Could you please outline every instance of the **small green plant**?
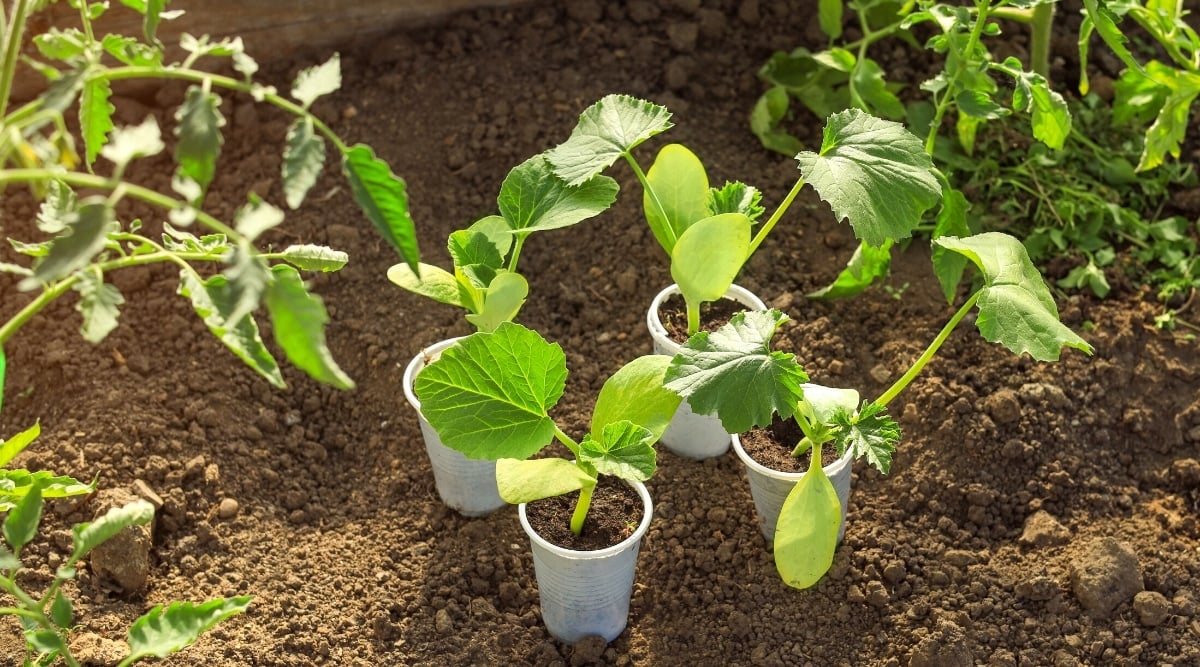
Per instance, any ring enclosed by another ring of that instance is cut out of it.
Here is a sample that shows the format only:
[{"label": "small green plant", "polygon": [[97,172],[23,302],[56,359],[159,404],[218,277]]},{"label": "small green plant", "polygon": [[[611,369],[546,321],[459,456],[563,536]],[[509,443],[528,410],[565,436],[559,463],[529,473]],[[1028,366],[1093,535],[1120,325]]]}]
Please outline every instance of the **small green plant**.
[{"label": "small green plant", "polygon": [[672,362],[666,373],[666,387],[679,393],[699,413],[718,415],[726,431],[734,433],[769,425],[775,417],[795,420],[805,436],[792,450],[795,457],[811,452],[811,465],[784,503],[776,529],[774,547],[776,566],[786,584],[801,589],[814,585],[830,567],[836,547],[842,507],[821,463],[821,447],[831,443],[840,455],[849,450],[886,474],[901,436],[899,425],[886,413],[887,405],[917,377],[968,313],[978,307],[976,326],[987,341],[999,343],[1018,355],[1027,353],[1038,361],[1057,361],[1064,346],[1091,353],[1092,347],[1059,321],[1057,309],[1046,285],[1017,238],[994,232],[964,238],[943,237],[934,241],[939,247],[964,257],[978,269],[983,283],[966,299],[921,356],[878,398],[858,404],[858,391],[805,384],[809,378],[792,354],[770,350],[770,341],[787,317],[777,310],[739,314],[718,331],[695,333]]},{"label": "small green plant", "polygon": [[[577,442],[548,415],[563,395],[567,375],[566,358],[560,346],[548,342],[536,332],[507,321],[491,332],[475,332],[444,352],[419,375],[414,386],[425,416],[446,445],[473,459],[497,460],[496,477],[501,498],[510,503],[523,503],[579,491],[579,497],[570,527],[576,535],[581,534],[600,474],[631,481],[646,481],[657,469],[654,444],[665,430],[681,399],[662,385],[670,358],[656,354],[640,357],[623,366],[605,382],[596,400],[588,433]],[[575,461],[558,458],[530,459],[555,439],[569,450]]]},{"label": "small green plant", "polygon": [[802,152],[797,155],[801,175],[774,213],[751,234],[756,219],[764,212],[757,189],[735,181],[712,189],[702,162],[687,148],[673,143],[662,148],[649,172],[644,172],[631,152],[646,139],[669,128],[670,113],[663,107],[627,96],[609,95],[585,110],[570,138],[547,155],[556,172],[569,182],[587,180],[624,157],[643,187],[645,216],[652,232],[671,260],[671,274],[686,301],[689,334],[699,330],[700,304],[722,298],[748,260],[776,226],[806,183],[812,185],[840,219],[849,219],[856,235],[872,249],[910,235],[924,212],[936,204],[942,188],[931,172],[932,165],[916,137],[899,125],[853,109],[830,116],[819,152]]},{"label": "small green plant", "polygon": [[596,175],[576,185],[569,185],[554,174],[543,155],[537,155],[511,170],[503,182],[497,200],[500,215],[489,215],[450,235],[447,246],[453,263],[453,273],[431,264],[420,263],[416,271],[404,262],[389,268],[388,278],[402,288],[428,298],[467,310],[466,319],[480,331],[492,331],[502,323],[515,319],[528,294],[528,282],[518,271],[518,261],[526,238],[535,232],[572,226],[597,215],[611,206],[618,192],[618,184],[608,176]]}]

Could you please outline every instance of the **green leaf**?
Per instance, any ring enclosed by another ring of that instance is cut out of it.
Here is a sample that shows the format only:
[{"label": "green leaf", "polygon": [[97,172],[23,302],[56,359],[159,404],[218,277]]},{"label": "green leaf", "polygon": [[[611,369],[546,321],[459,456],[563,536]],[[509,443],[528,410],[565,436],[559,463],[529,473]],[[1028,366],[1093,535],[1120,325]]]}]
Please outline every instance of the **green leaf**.
[{"label": "green leaf", "polygon": [[119,307],[126,302],[118,288],[114,285],[104,282],[103,276],[91,271],[82,273],[80,281],[75,284],[74,289],[80,292],[80,299],[75,308],[83,317],[81,333],[85,340],[94,344],[99,343],[118,325]]},{"label": "green leaf", "polygon": [[737,181],[726,182],[722,188],[710,188],[707,205],[707,215],[719,215],[725,213],[741,213],[754,222],[766,211],[760,203],[761,199],[761,192],[756,188]]},{"label": "green leaf", "polygon": [[51,606],[49,615],[54,624],[61,628],[70,628],[73,623],[74,615],[71,601],[59,589]]},{"label": "green leaf", "polygon": [[744,214],[732,213],[709,217],[693,223],[678,239],[672,252],[671,274],[688,304],[716,301],[723,296],[729,289],[749,254],[750,240],[750,220]]},{"label": "green leaf", "polygon": [[854,458],[866,457],[869,463],[885,475],[889,473],[895,448],[901,437],[900,426],[886,413],[885,408],[873,403],[864,402],[856,415],[845,409],[839,410],[834,416],[832,421],[838,427],[835,434],[838,451],[843,452],[848,449],[852,451]]},{"label": "green leaf", "polygon": [[92,197],[83,201],[68,223],[65,234],[54,238],[47,254],[35,267],[33,276],[23,279],[18,286],[20,290],[28,291],[64,277],[88,265],[97,254],[104,250],[109,232],[115,228],[112,209],[104,197]]},{"label": "green leaf", "polygon": [[291,90],[292,97],[299,101],[306,110],[318,98],[337,90],[341,87],[340,57],[338,53],[334,53],[329,60],[320,65],[304,69],[297,76]]},{"label": "green leaf", "polygon": [[563,394],[567,373],[565,356],[558,344],[550,344],[534,331],[507,321],[491,333],[480,332],[465,338],[424,369],[415,380],[415,391],[421,401],[422,413],[447,445],[469,457],[479,459],[528,458],[548,445],[557,428],[547,413]]},{"label": "green leaf", "polygon": [[1015,83],[1012,105],[1014,110],[1021,111],[1032,110],[1032,128],[1034,137],[1055,150],[1062,149],[1070,132],[1071,124],[1071,116],[1065,100],[1060,94],[1050,89],[1045,77],[1035,73],[1023,71],[1020,61],[1011,56],[995,68],[1010,75]]},{"label": "green leaf", "polygon": [[388,279],[398,286],[409,291],[444,304],[467,308],[467,304],[462,302],[459,291],[459,284],[455,276],[437,266],[421,263],[417,275],[407,264],[396,264],[389,268],[387,274]]},{"label": "green leaf", "polygon": [[144,18],[143,25],[144,35],[147,42],[156,45],[161,46],[156,34],[166,6],[170,0],[144,0]]},{"label": "green leaf", "polygon": [[837,535],[841,519],[841,505],[834,487],[817,460],[812,465],[786,498],[780,512],[774,537],[774,557],[777,569],[784,583],[793,588],[806,589],[816,584],[831,567],[837,544]]},{"label": "green leaf", "polygon": [[387,163],[377,158],[370,147],[358,143],[343,154],[343,171],[351,188],[354,198],[371,223],[383,237],[400,255],[413,271],[417,271],[419,256],[415,227],[408,211],[408,201],[405,182],[392,173]]},{"label": "green leaf", "polygon": [[1126,47],[1127,38],[1117,25],[1119,19],[1107,6],[1104,0],[1082,0],[1087,15],[1096,31],[1111,50],[1129,69],[1140,70],[1141,66]]},{"label": "green leaf", "polygon": [[41,203],[37,217],[37,225],[39,230],[46,234],[55,235],[60,233],[66,229],[77,206],[77,197],[73,190],[60,180],[54,179],[48,181],[45,197]]},{"label": "green leaf", "polygon": [[611,475],[625,480],[643,482],[651,478],[656,470],[656,455],[653,444],[659,437],[646,428],[625,420],[605,424],[598,439],[588,434],[579,445],[579,460],[591,466],[600,474]]},{"label": "green leaf", "polygon": [[791,157],[803,149],[803,143],[794,136],[778,128],[779,124],[785,119],[790,103],[788,91],[784,86],[776,85],[765,92],[756,103],[751,113],[750,122],[751,129],[765,148]]},{"label": "green leaf", "polygon": [[[465,231],[473,233],[480,233],[487,237],[499,253],[502,259],[507,256],[514,242],[513,235],[508,223],[501,215],[488,215],[472,223]],[[452,256],[455,250],[451,249]],[[501,265],[497,264],[496,269]]]},{"label": "green leaf", "polygon": [[105,51],[121,62],[127,65],[141,67],[158,67],[162,65],[162,51],[151,46],[143,43],[134,38],[113,34],[108,34],[103,38],[102,45]]},{"label": "green leaf", "polygon": [[834,282],[820,289],[806,294],[809,298],[820,300],[830,300],[852,297],[864,291],[878,280],[890,274],[890,250],[893,243],[889,238],[881,247],[873,247],[861,241],[844,269],[838,275]]},{"label": "green leaf", "polygon": [[264,201],[251,193],[249,202],[238,209],[234,216],[236,230],[248,241],[255,241],[262,233],[279,225],[284,221],[285,215],[283,211],[267,202]]},{"label": "green leaf", "polygon": [[0,571],[11,572],[18,569],[22,566],[21,561],[7,549],[1,546],[0,547]]},{"label": "green leaf", "polygon": [[88,39],[81,30],[73,28],[61,29],[51,26],[47,32],[34,36],[33,40],[40,53],[45,57],[53,60],[68,61],[81,55],[86,51]]},{"label": "green leaf", "polygon": [[202,282],[189,269],[180,272],[179,294],[190,299],[194,308],[213,334],[237,356],[276,387],[286,387],[276,362],[264,345],[254,318],[247,315],[235,320],[228,318],[235,305],[235,298],[227,278],[223,275],[216,275]]},{"label": "green leaf", "polygon": [[129,662],[148,657],[162,658],[181,650],[194,643],[201,634],[220,622],[246,610],[252,599],[249,595],[225,599],[218,599],[199,604],[188,602],[173,602],[165,607],[158,605],[135,621],[129,630],[128,639],[130,650]]},{"label": "green leaf", "polygon": [[835,40],[840,37],[842,32],[843,6],[842,0],[819,0],[818,9],[818,22],[821,29],[831,40]]},{"label": "green leaf", "polygon": [[596,484],[596,479],[588,474],[582,467],[564,459],[556,458],[529,460],[520,460],[509,458],[502,458],[497,461],[496,470],[497,487],[501,498],[511,504],[529,503],[546,498],[567,494]]},{"label": "green leaf", "polygon": [[[226,123],[219,111],[220,97],[197,86],[191,86],[188,90],[184,101],[175,116],[178,123],[175,132],[178,139],[175,150],[175,158],[179,168],[179,173],[191,179],[200,185],[202,191],[206,189],[215,175],[216,163],[223,140],[220,129]],[[200,204],[198,199],[188,202],[194,205]]]},{"label": "green leaf", "polygon": [[287,265],[278,265],[272,268],[273,279],[266,293],[265,301],[272,321],[275,341],[284,351],[291,363],[315,379],[340,389],[350,389],[355,386],[353,380],[338,366],[326,344],[325,325],[330,321],[320,296],[309,293],[296,269]]},{"label": "green leaf", "polygon": [[[967,236],[971,233],[967,220],[970,204],[963,193],[944,182],[943,187],[942,207],[937,216],[933,238],[945,236]],[[952,304],[968,262],[967,258],[958,253],[948,251],[943,247],[935,245],[932,250],[932,260],[934,271],[947,301]]]},{"label": "green leaf", "polygon": [[185,231],[179,230],[164,221],[163,228],[162,243],[166,249],[176,252],[192,252],[208,254],[219,256],[230,249],[226,235],[221,233],[209,234],[199,237]]},{"label": "green leaf", "polygon": [[665,377],[666,387],[684,397],[696,413],[718,416],[726,432],[735,433],[770,424],[775,413],[786,419],[794,414],[802,394],[801,384],[809,379],[792,354],[770,350],[770,341],[780,325],[789,319],[782,312],[773,309],[768,311],[743,312],[734,315],[728,323],[713,333],[700,332],[692,336],[672,360]]},{"label": "green leaf", "polygon": [[[41,434],[40,424],[36,423],[33,426],[4,441],[0,441],[0,466],[6,465],[18,454],[37,438]],[[3,383],[3,354],[0,350],[0,387]]]},{"label": "green leaf", "polygon": [[229,322],[238,322],[252,313],[258,306],[269,284],[271,277],[268,264],[247,241],[243,241],[229,254],[228,266],[222,274],[227,280],[227,292],[229,300],[229,309],[225,315]]},{"label": "green leaf", "polygon": [[[467,229],[453,232],[448,239],[447,246],[455,267],[461,267],[480,266],[490,268],[494,271],[503,267],[503,256],[501,250],[490,236],[484,232]],[[511,242],[512,234],[504,234],[506,238]],[[504,222],[506,231],[508,224]]]},{"label": "green leaf", "polygon": [[884,77],[884,73],[877,62],[867,57],[859,61],[859,65],[852,70],[853,92],[858,96],[865,107],[873,112],[894,120],[899,120],[905,118],[905,107],[898,97],[889,89]]},{"label": "green leaf", "polygon": [[1096,265],[1094,261],[1089,260],[1086,264],[1077,266],[1070,271],[1067,276],[1057,281],[1057,285],[1064,288],[1081,290],[1089,287],[1098,298],[1105,298],[1111,289],[1103,270]]},{"label": "green leaf", "polygon": [[618,189],[616,181],[606,176],[598,175],[570,186],[555,174],[543,155],[537,155],[512,169],[503,182],[497,201],[500,213],[514,233],[526,234],[536,231],[566,227],[595,216],[609,207],[615,200]]},{"label": "green leaf", "polygon": [[558,176],[572,185],[582,184],[613,164],[620,156],[628,154],[644,141],[672,127],[670,112],[664,107],[626,95],[608,95],[583,111],[568,140],[545,154]]},{"label": "green leaf", "polygon": [[138,126],[128,126],[114,129],[108,143],[101,149],[100,154],[122,170],[135,158],[155,155],[165,149],[160,130],[153,115],[148,115],[144,121]]},{"label": "green leaf", "polygon": [[46,665],[53,664],[56,658],[67,649],[64,639],[56,632],[52,630],[33,630],[27,629],[24,634],[28,645],[44,659],[38,665]]},{"label": "green leaf", "polygon": [[482,308],[478,312],[466,314],[466,319],[480,331],[494,331],[500,324],[513,320],[525,302],[528,292],[528,284],[525,278],[516,272],[500,271],[491,281],[484,292]]},{"label": "green leaf", "polygon": [[964,238],[942,237],[934,240],[935,244],[965,256],[977,266],[983,275],[985,283],[978,300],[979,314],[975,325],[988,342],[998,342],[1018,355],[1027,352],[1038,361],[1054,361],[1058,359],[1062,347],[1071,347],[1091,354],[1093,347],[1059,321],[1056,305],[1037,268],[1033,265],[1020,241],[1006,234],[990,232]]},{"label": "green leaf", "polygon": [[154,505],[142,499],[137,499],[123,506],[112,508],[94,522],[77,524],[73,528],[73,553],[70,561],[75,562],[128,527],[147,524],[154,519]]},{"label": "green leaf", "polygon": [[334,272],[343,268],[349,262],[348,253],[323,246],[309,244],[287,246],[280,255],[281,259],[304,271]]},{"label": "green leaf", "polygon": [[78,66],[52,82],[41,99],[41,110],[63,114],[74,103],[77,96],[87,78],[90,68],[85,61],[78,60]]},{"label": "green leaf", "polygon": [[663,386],[666,372],[671,358],[661,355],[646,355],[629,362],[606,380],[596,400],[590,427],[593,439],[604,440],[603,430],[606,425],[625,420],[649,430],[656,441],[665,431],[681,401],[679,396]]},{"label": "green leaf", "polygon": [[800,407],[805,417],[812,422],[825,425],[833,425],[836,416],[839,412],[854,412],[859,406],[859,394],[857,390],[845,388],[833,388],[804,382],[801,386],[803,394],[803,402]]},{"label": "green leaf", "polygon": [[[0,410],[2,410],[4,393],[4,388],[7,363],[5,354],[1,345],[0,347]],[[0,462],[1,466],[6,462]]]},{"label": "green leaf", "polygon": [[324,139],[315,133],[312,117],[305,117],[296,118],[288,132],[283,157],[282,168],[283,188],[288,206],[295,209],[301,205],[307,193],[316,182],[323,168],[326,156]]},{"label": "green leaf", "polygon": [[1146,134],[1143,152],[1136,171],[1145,171],[1161,165],[1167,153],[1176,158],[1180,157],[1181,146],[1188,127],[1191,108],[1200,92],[1200,74],[1183,72],[1175,79],[1172,91],[1166,98],[1158,115]]},{"label": "green leaf", "polygon": [[3,534],[14,554],[18,554],[23,547],[34,539],[41,517],[43,506],[41,489],[34,485],[9,512],[3,523]]},{"label": "green leaf", "polygon": [[942,188],[933,174],[933,166],[919,139],[900,124],[872,117],[856,109],[850,109],[830,117],[826,125],[820,153],[803,152],[796,156],[803,175],[833,209],[839,219],[848,218],[857,236],[876,248],[889,239],[896,240],[908,237],[920,222],[923,213],[937,203]]},{"label": "green leaf", "polygon": [[108,80],[103,78],[94,78],[84,84],[81,94],[79,112],[80,126],[85,145],[86,163],[91,165],[108,139],[108,135],[114,128],[111,118],[116,109],[110,102],[111,90]]},{"label": "green leaf", "polygon": [[681,144],[668,144],[661,149],[646,175],[649,188],[643,194],[643,209],[650,228],[658,242],[669,255],[680,235],[692,224],[711,215],[708,209],[710,194],[708,177],[703,165],[696,155]]},{"label": "green leaf", "polygon": [[955,97],[955,102],[961,113],[973,118],[994,120],[1011,115],[1011,111],[995,102],[987,92],[979,90],[963,90]]},{"label": "green leaf", "polygon": [[67,476],[56,476],[48,471],[29,472],[23,469],[0,469],[0,511],[7,511],[11,509],[32,490],[36,488],[40,490],[42,498],[60,498],[90,494],[95,491],[95,483],[85,484]]}]

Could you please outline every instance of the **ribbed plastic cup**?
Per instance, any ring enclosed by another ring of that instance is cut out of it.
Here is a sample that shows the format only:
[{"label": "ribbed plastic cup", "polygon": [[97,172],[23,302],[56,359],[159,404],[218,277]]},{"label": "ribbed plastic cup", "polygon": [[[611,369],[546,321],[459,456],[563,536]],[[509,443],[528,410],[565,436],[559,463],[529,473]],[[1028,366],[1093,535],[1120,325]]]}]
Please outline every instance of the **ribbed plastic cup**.
[{"label": "ribbed plastic cup", "polygon": [[487,515],[507,505],[499,496],[495,473],[496,465],[495,461],[471,459],[445,445],[437,433],[421,413],[421,405],[413,390],[415,378],[424,367],[438,358],[442,352],[462,339],[458,337],[440,342],[423,350],[417,354],[407,367],[403,377],[404,396],[417,412],[426,450],[432,466],[437,492],[443,503],[466,517],[479,517]]},{"label": "ribbed plastic cup", "polygon": [[[680,405],[660,440],[666,447],[679,456],[699,460],[723,455],[729,449],[731,438],[717,417],[694,413],[687,401],[682,401]],[[678,285],[673,284],[658,293],[650,305],[647,315],[647,325],[653,341],[654,354],[674,357],[682,347],[669,336],[659,317],[659,307],[671,296],[680,293]],[[766,310],[766,305],[755,294],[734,284],[723,298],[733,299],[750,310]]]},{"label": "ribbed plastic cup", "polygon": [[600,636],[611,643],[626,627],[640,543],[652,519],[652,501],[643,483],[630,483],[644,503],[644,516],[634,533],[621,543],[602,550],[592,551],[577,551],[556,546],[539,536],[528,523],[525,504],[519,505],[520,523],[530,539],[543,621],[551,635],[565,643],[573,643],[587,636]]},{"label": "ribbed plastic cup", "polygon": [[[743,448],[739,437],[735,434],[732,438],[734,450],[745,466],[750,486],[751,494],[755,504],[760,530],[769,545],[773,543],[777,521],[785,500],[804,473],[786,473],[763,466],[748,455]],[[850,449],[843,456],[823,469],[833,484],[841,505],[842,517],[838,531],[838,542],[843,539],[852,479],[851,475],[853,454]]]}]

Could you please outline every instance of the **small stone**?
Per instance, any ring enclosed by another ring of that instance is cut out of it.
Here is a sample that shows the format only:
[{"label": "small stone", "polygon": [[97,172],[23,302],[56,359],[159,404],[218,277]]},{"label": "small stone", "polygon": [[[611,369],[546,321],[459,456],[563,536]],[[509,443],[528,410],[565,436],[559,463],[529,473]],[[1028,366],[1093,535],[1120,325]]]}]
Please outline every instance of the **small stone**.
[{"label": "small stone", "polygon": [[873,606],[880,608],[885,607],[890,600],[890,596],[886,589],[880,581],[872,581],[867,584],[866,601]]},{"label": "small stone", "polygon": [[909,663],[910,667],[973,667],[974,661],[964,631],[953,623],[943,622],[931,633],[918,643],[911,656]]},{"label": "small stone", "polygon": [[961,550],[948,550],[943,555],[943,560],[948,563],[956,567],[964,568],[976,562],[976,558],[975,554],[969,551]]},{"label": "small stone", "polygon": [[883,571],[883,576],[890,584],[896,584],[900,582],[906,577],[907,573],[905,564],[901,561],[896,560],[889,563],[885,567]]},{"label": "small stone", "polygon": [[983,408],[999,424],[1011,424],[1019,421],[1021,414],[1021,409],[1016,393],[1008,389],[1000,389],[983,399]]},{"label": "small stone", "polygon": [[1141,591],[1134,596],[1133,606],[1139,617],[1141,624],[1148,627],[1154,627],[1163,623],[1171,613],[1171,604],[1161,593],[1154,591]]},{"label": "small stone", "polygon": [[1075,596],[1090,615],[1103,618],[1119,605],[1130,600],[1144,588],[1140,565],[1134,552],[1129,546],[1109,537],[1094,540],[1071,564],[1070,583]]},{"label": "small stone", "polygon": [[1019,539],[1020,543],[1030,546],[1042,547],[1066,544],[1070,538],[1070,531],[1045,510],[1039,510],[1027,518],[1023,532]]},{"label": "small stone", "polygon": [[877,364],[870,369],[869,374],[874,381],[880,384],[886,383],[891,377],[891,370],[884,364]]},{"label": "small stone", "polygon": [[448,635],[454,632],[454,623],[449,613],[445,607],[436,611],[434,625],[437,633],[443,635]]},{"label": "small stone", "polygon": [[[91,570],[96,577],[122,594],[138,593],[145,589],[150,571],[150,557],[152,546],[151,522],[143,525],[129,526],[92,550],[89,559]],[[125,506],[137,500],[136,496],[120,489],[108,489],[97,493],[97,519],[111,509]]]},{"label": "small stone", "polygon": [[220,501],[217,512],[219,519],[230,519],[237,515],[239,508],[239,504],[237,500],[232,498],[225,498]]},{"label": "small stone", "polygon": [[1020,597],[1034,601],[1048,601],[1055,597],[1059,590],[1058,583],[1053,579],[1047,576],[1041,575],[1019,583],[1016,587],[1016,593]]},{"label": "small stone", "polygon": [[220,469],[218,463],[211,463],[206,466],[204,473],[204,481],[207,486],[214,486],[220,483]]},{"label": "small stone", "polygon": [[581,667],[588,665],[601,664],[607,643],[603,637],[593,635],[581,639],[573,644],[570,664],[574,667]]},{"label": "small stone", "polygon": [[1200,442],[1200,425],[1193,427],[1188,431],[1187,435],[1190,440],[1194,442]]}]

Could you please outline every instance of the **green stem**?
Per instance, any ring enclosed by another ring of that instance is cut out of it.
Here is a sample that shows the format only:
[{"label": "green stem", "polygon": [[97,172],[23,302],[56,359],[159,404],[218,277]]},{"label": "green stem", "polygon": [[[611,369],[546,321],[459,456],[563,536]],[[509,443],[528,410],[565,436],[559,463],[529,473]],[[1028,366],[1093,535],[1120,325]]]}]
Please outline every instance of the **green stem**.
[{"label": "green stem", "polygon": [[631,167],[644,190],[657,210],[663,222],[662,228],[655,230],[652,224],[651,229],[656,232],[655,236],[661,243],[664,238],[670,243],[662,245],[669,255],[678,239],[668,217],[664,206],[655,191],[650,185],[646,176],[637,162],[629,152],[621,154]]},{"label": "green stem", "polygon": [[528,234],[516,234],[509,262],[508,270],[513,273],[517,273],[517,265],[520,254]]},{"label": "green stem", "polygon": [[700,304],[690,302],[685,299],[687,318],[687,332],[689,336],[693,335],[699,331],[700,325]]},{"label": "green stem", "polygon": [[964,317],[974,306],[984,291],[980,290],[973,294],[955,314],[943,328],[925,351],[902,377],[897,381],[874,402],[877,406],[884,407],[901,392],[905,389],[935,355],[941,346]]},{"label": "green stem", "polygon": [[4,53],[3,68],[0,72],[0,116],[5,115],[15,75],[15,71],[30,4],[30,0],[14,0],[13,13],[6,33],[0,33],[0,37],[4,39]]},{"label": "green stem", "polygon": [[576,536],[581,535],[583,527],[591,502],[595,486],[596,485],[585,486],[580,489],[578,501],[570,523],[570,529]]},{"label": "green stem", "polygon": [[926,154],[933,155],[935,140],[942,123],[945,114],[954,98],[954,93],[963,70],[966,65],[966,57],[973,52],[980,39],[990,11],[990,0],[976,0],[977,11],[976,20],[969,35],[968,41],[960,56],[964,62],[956,70],[950,82],[946,87],[936,107],[935,115],[930,127],[925,146]]},{"label": "green stem", "polygon": [[578,457],[580,450],[578,443],[565,433],[556,424],[554,434],[560,442],[570,450],[572,454]]},{"label": "green stem", "polygon": [[1030,65],[1033,72],[1049,79],[1049,58],[1051,43],[1051,35],[1055,10],[1055,4],[1047,2],[1034,6],[1032,10]]},{"label": "green stem", "polygon": [[796,182],[790,191],[772,215],[760,228],[752,240],[746,257],[747,261],[753,255],[764,240],[793,202],[805,184],[805,180],[802,176]]},{"label": "green stem", "polygon": [[814,441],[812,444],[809,469],[812,470],[818,468],[822,468],[822,443]]}]

